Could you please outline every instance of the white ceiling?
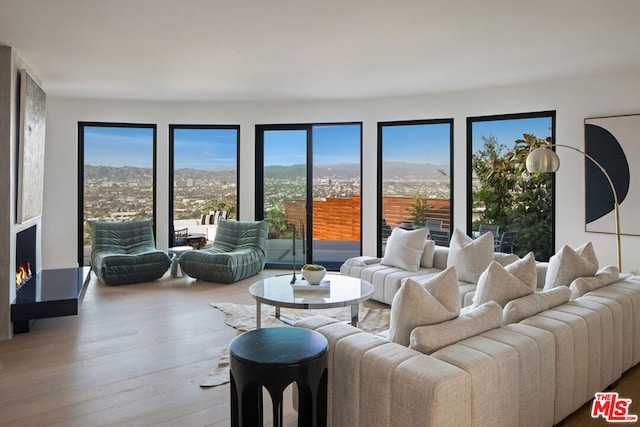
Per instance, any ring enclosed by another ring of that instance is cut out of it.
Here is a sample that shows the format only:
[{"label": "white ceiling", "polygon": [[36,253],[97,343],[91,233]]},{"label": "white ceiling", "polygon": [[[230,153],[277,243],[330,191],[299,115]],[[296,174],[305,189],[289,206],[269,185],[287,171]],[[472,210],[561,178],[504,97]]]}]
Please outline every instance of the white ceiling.
[{"label": "white ceiling", "polygon": [[342,99],[421,94],[492,87],[566,77],[640,68],[640,0],[131,0],[0,0],[0,45],[13,46],[41,80],[46,92],[54,96],[157,100],[253,100]]}]

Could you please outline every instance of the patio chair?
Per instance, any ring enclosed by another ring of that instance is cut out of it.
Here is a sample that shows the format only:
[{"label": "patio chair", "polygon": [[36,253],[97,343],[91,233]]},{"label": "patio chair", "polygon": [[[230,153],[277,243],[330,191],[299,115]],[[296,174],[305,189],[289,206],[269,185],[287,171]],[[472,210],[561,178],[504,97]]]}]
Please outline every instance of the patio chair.
[{"label": "patio chair", "polygon": [[429,230],[429,238],[435,242],[437,246],[449,247],[450,241],[450,234],[448,230]]},{"label": "patio chair", "polygon": [[502,234],[500,239],[495,246],[495,252],[504,252],[513,253],[514,249],[515,242],[517,235],[517,231],[507,231]]},{"label": "patio chair", "polygon": [[172,246],[183,246],[187,244],[188,230],[188,228],[182,228],[184,229],[179,229],[174,231],[174,240]]},{"label": "patio chair", "polygon": [[483,224],[481,223],[479,227],[479,234],[482,235],[487,232],[491,232],[494,236],[494,240],[499,240],[500,236],[499,231],[500,226],[498,225]]},{"label": "patio chair", "polygon": [[443,228],[443,222],[442,220],[438,220],[428,219],[426,223],[426,228],[429,230],[442,230]]}]

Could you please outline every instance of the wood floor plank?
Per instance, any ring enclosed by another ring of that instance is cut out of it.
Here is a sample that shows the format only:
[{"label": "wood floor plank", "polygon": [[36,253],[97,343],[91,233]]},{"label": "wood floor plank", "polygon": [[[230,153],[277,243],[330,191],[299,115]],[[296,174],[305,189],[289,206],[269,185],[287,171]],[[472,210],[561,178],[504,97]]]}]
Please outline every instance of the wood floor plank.
[{"label": "wood floor plank", "polygon": [[[83,297],[78,316],[39,320],[30,333],[17,335],[12,340],[0,342],[0,426],[183,426],[229,426],[229,385],[203,389],[198,382],[214,368],[223,349],[236,335],[236,331],[224,324],[224,315],[209,305],[214,301],[254,304],[247,290],[256,276],[231,285],[199,282],[189,278],[176,279],[166,276],[157,281],[132,285],[111,287],[102,285],[93,275]],[[640,368],[635,367],[618,382],[617,389],[623,397],[633,398],[632,413],[640,413]],[[590,418],[590,403],[564,421],[564,426],[606,425]],[[291,408],[289,388],[285,412],[287,425],[296,425],[295,411]],[[269,399],[265,397],[265,420],[270,420]],[[260,274],[265,277],[282,272],[271,270]],[[383,306],[374,302],[367,302],[372,307]]]}]

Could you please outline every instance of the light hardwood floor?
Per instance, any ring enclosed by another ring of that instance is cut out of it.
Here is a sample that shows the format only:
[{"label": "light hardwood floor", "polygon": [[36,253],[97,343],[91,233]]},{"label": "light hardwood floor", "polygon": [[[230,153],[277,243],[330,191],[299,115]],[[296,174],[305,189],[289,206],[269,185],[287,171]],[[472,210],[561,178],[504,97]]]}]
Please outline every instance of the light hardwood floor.
[{"label": "light hardwood floor", "polygon": [[[0,341],[0,426],[103,426],[110,425],[145,426],[229,426],[229,385],[200,389],[199,382],[216,364],[219,353],[235,335],[235,331],[224,323],[223,314],[209,306],[212,300],[254,304],[247,290],[256,277],[231,285],[194,281],[188,278],[174,279],[167,277],[154,282],[114,287],[103,286],[92,275],[77,316],[39,320],[30,333],[16,335],[11,341]],[[632,413],[640,415],[640,369],[636,367],[621,379],[617,387],[622,397],[633,398]],[[589,415],[590,405],[588,404],[564,421],[564,426],[607,425],[603,420],[592,420]],[[285,409],[287,425],[296,425],[294,411],[289,406]],[[271,270],[261,274],[268,276],[279,272]],[[373,302],[366,303],[373,308],[383,306]],[[265,419],[271,418],[266,410]]]}]

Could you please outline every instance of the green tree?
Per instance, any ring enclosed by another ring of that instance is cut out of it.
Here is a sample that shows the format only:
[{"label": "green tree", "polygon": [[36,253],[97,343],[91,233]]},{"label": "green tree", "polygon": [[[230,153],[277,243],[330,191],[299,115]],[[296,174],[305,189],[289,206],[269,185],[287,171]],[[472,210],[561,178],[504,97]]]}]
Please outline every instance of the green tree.
[{"label": "green tree", "polygon": [[484,147],[472,156],[472,166],[477,182],[473,190],[474,209],[481,213],[478,222],[501,225],[501,231],[517,231],[516,253],[521,256],[533,250],[537,259],[547,261],[551,255],[552,243],[552,190],[550,174],[530,174],[526,169],[526,159],[530,151],[544,144],[551,144],[550,138],[543,140],[533,135],[524,134],[522,139],[516,140],[512,149],[498,143],[494,137],[483,138]]},{"label": "green tree", "polygon": [[513,193],[516,183],[510,153],[506,146],[498,143],[494,136],[487,137],[482,136],[484,147],[472,156],[472,168],[479,185],[474,185],[473,194],[473,206],[474,210],[481,212],[480,221],[484,223],[502,225],[506,223],[514,202]]},{"label": "green tree", "polygon": [[553,245],[551,232],[552,228],[552,175],[547,173],[529,173],[526,169],[526,159],[531,150],[546,144],[551,144],[551,138],[543,140],[529,134],[524,134],[522,139],[516,140],[513,153],[514,174],[517,178],[517,183],[514,207],[509,216],[509,228],[518,232],[518,239],[521,243],[521,248],[517,252],[520,256],[524,255],[529,251],[533,251],[537,259],[546,261],[553,255],[552,250]]},{"label": "green tree", "polygon": [[233,196],[227,196],[214,200],[210,200],[203,205],[202,210],[202,214],[205,215],[212,211],[228,211],[228,219],[237,219],[237,197]]},{"label": "green tree", "polygon": [[277,239],[290,238],[292,233],[288,231],[289,218],[286,213],[276,208],[274,208],[266,212],[265,218],[269,218],[269,224],[268,239]]},{"label": "green tree", "polygon": [[420,192],[416,192],[413,197],[412,202],[412,206],[411,211],[413,222],[416,227],[423,227],[426,225],[427,215],[431,210],[432,207],[423,196]]}]

